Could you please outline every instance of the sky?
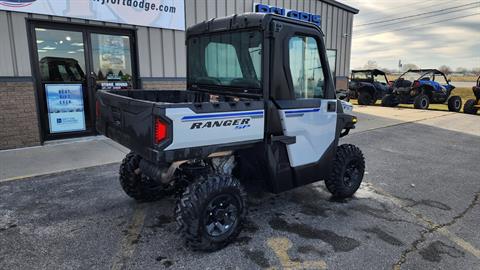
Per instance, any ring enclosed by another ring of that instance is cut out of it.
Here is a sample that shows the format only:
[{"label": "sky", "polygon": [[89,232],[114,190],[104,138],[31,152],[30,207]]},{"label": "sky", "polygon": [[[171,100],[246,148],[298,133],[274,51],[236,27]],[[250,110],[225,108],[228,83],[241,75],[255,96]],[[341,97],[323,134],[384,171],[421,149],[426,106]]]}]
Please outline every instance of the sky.
[{"label": "sky", "polygon": [[[364,67],[369,60],[376,61],[379,67],[396,70],[400,59],[403,64],[415,64],[421,68],[437,68],[444,64],[455,70],[459,67],[468,68],[480,68],[480,0],[426,0],[422,1],[408,0],[338,0],[361,11],[354,18],[351,64],[351,69]],[[414,16],[410,18],[398,19],[405,16]],[[443,10],[439,12],[429,13],[427,12]],[[420,16],[415,16],[421,13],[428,13]],[[457,17],[465,17],[452,20],[448,20]]]}]

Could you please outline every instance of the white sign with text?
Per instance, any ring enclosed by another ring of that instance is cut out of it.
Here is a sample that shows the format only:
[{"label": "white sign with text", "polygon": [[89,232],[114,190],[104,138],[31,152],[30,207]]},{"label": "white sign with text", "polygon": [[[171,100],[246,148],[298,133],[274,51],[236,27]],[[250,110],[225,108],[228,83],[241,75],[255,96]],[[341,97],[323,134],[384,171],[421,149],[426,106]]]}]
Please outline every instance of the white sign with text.
[{"label": "white sign with text", "polygon": [[109,22],[161,28],[179,30],[185,30],[185,5],[184,0],[67,0],[63,1],[55,0],[0,0],[0,10],[14,11],[57,16],[69,17]]}]

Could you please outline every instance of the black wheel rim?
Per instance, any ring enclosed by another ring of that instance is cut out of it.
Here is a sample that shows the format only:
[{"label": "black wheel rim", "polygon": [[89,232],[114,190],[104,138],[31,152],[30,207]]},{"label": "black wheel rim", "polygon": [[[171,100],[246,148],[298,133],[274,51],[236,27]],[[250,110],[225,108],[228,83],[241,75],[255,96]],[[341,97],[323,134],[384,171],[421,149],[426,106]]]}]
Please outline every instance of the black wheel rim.
[{"label": "black wheel rim", "polygon": [[358,167],[358,162],[355,160],[353,160],[349,162],[346,167],[343,179],[343,182],[346,187],[350,187],[356,183],[357,183],[360,176],[360,171]]},{"label": "black wheel rim", "polygon": [[216,237],[229,233],[235,225],[237,221],[238,217],[238,203],[236,199],[233,195],[227,194],[221,194],[212,199],[209,203],[206,208],[205,225],[206,232],[211,236]]}]

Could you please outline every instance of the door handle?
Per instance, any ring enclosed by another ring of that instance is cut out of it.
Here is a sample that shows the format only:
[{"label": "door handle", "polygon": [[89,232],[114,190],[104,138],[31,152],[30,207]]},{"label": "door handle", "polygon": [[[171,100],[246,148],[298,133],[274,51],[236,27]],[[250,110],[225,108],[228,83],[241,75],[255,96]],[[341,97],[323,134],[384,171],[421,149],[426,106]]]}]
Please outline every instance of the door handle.
[{"label": "door handle", "polygon": [[337,102],[335,101],[331,101],[329,102],[328,103],[327,108],[327,112],[336,112]]},{"label": "door handle", "polygon": [[296,136],[289,136],[283,135],[277,136],[271,135],[270,139],[270,143],[277,142],[283,143],[286,145],[295,144],[296,142]]}]

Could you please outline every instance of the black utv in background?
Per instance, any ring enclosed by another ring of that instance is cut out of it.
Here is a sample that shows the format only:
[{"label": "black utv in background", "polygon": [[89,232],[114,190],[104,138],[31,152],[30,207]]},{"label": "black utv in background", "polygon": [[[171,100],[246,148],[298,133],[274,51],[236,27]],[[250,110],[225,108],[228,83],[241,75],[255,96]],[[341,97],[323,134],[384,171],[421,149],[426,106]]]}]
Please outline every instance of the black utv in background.
[{"label": "black utv in background", "polygon": [[475,99],[471,99],[467,100],[464,106],[464,113],[471,114],[475,114],[479,111],[480,107],[480,75],[477,80],[476,84],[477,85],[472,87],[472,90],[475,96]]},{"label": "black utv in background", "polygon": [[389,83],[387,78],[385,72],[377,69],[373,69],[369,70],[352,70],[351,79],[349,85],[349,94],[350,98],[358,98],[358,105],[371,105],[375,104],[377,100],[381,99],[387,92],[389,87]]}]

